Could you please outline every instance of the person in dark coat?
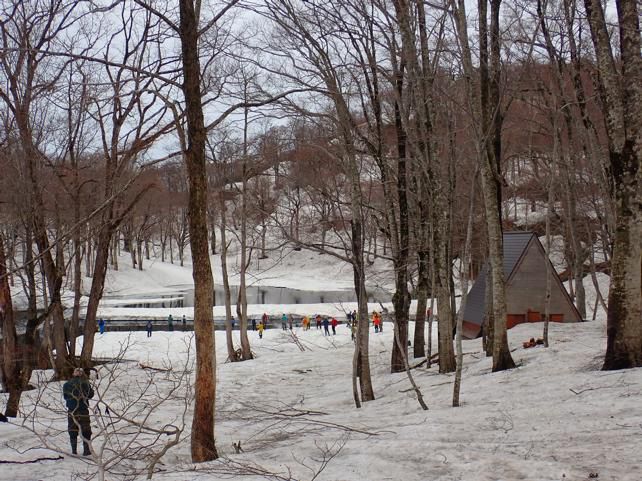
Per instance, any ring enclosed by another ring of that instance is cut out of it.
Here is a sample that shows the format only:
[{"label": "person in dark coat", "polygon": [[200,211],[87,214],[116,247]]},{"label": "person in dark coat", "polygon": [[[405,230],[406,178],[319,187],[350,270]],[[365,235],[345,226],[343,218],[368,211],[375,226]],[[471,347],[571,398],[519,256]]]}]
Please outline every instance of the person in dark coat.
[{"label": "person in dark coat", "polygon": [[328,336],[330,335],[329,330],[329,321],[327,317],[325,317],[322,322],[323,324],[324,332],[324,336]]},{"label": "person in dark coat", "polygon": [[147,337],[151,337],[152,335],[152,333],[153,325],[151,320],[148,320],[146,326],[147,333]]},{"label": "person in dark coat", "polygon": [[252,327],[253,331],[256,331],[257,330],[256,319],[253,318],[251,321],[252,323]]},{"label": "person in dark coat", "polygon": [[89,399],[93,398],[94,392],[83,369],[78,368],[74,370],[72,379],[66,382],[63,386],[63,395],[68,412],[68,430],[72,452],[72,454],[77,454],[77,442],[79,433],[81,434],[83,443],[83,456],[91,455],[89,444],[92,434],[89,413]]},{"label": "person in dark coat", "polygon": [[174,329],[173,320],[173,316],[170,314],[168,317],[168,331],[173,331]]},{"label": "person in dark coat", "polygon": [[104,319],[100,319],[98,323],[99,329],[100,334],[104,334],[105,330],[105,323]]}]

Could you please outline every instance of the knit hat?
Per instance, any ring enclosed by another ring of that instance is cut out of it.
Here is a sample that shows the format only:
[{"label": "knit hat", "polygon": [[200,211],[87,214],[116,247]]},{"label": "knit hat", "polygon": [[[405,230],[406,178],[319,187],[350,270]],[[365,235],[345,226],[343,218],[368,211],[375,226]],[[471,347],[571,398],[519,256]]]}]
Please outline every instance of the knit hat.
[{"label": "knit hat", "polygon": [[73,372],[73,376],[75,377],[79,377],[84,375],[84,370],[81,368],[75,368]]}]

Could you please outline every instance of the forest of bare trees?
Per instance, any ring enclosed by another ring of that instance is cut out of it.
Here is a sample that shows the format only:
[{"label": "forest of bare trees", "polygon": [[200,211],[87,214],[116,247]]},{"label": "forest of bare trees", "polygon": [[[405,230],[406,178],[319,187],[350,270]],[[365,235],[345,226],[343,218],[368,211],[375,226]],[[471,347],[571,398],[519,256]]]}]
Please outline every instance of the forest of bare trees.
[{"label": "forest of bare trees", "polygon": [[[491,1],[340,0],[121,1],[1,0],[0,17],[0,323],[2,330],[1,388],[10,394],[5,415],[14,417],[33,370],[51,366],[57,379],[68,379],[75,366],[92,366],[95,324],[108,270],[118,270],[123,251],[132,266],[143,271],[150,258],[181,265],[191,255],[194,281],[195,376],[192,457],[195,462],[217,458],[214,429],[216,370],[212,309],[214,286],[209,254],[226,253],[232,242],[239,249],[241,289],[238,299],[231,299],[225,277],[228,325],[234,309],[245,335],[238,353],[228,333],[228,358],[237,361],[251,358],[243,272],[252,260],[270,256],[275,245],[322,252],[344,261],[352,270],[359,317],[353,364],[353,394],[356,407],[375,398],[370,373],[366,268],[378,259],[388,263],[394,276],[393,313],[395,331],[390,370],[406,371],[409,317],[416,318],[413,357],[431,359],[423,332],[438,310],[439,373],[455,372],[459,362],[454,343],[456,282],[475,278],[488,260],[486,346],[494,372],[515,367],[508,347],[501,232],[527,227],[541,236],[564,239],[564,273],[582,318],[594,317],[598,302],[607,308],[607,346],[602,369],[642,367],[641,273],[642,265],[642,68],[639,2],[583,0]],[[596,305],[587,305],[582,280],[589,276],[598,291]],[[597,272],[610,274],[609,294],[599,291]],[[410,298],[418,300],[416,312],[410,312]]]}]

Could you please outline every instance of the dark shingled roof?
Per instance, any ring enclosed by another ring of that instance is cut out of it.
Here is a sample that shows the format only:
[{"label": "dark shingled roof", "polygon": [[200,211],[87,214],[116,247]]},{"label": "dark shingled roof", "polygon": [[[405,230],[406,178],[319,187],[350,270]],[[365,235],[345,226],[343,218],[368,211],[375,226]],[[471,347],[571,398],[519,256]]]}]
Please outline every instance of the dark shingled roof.
[{"label": "dark shingled roof", "polygon": [[[509,280],[518,262],[534,234],[531,232],[507,232],[503,234],[503,269],[505,282]],[[472,288],[468,294],[464,319],[467,322],[476,324],[481,326],[483,320],[485,304],[485,294],[488,263],[486,262]]]}]

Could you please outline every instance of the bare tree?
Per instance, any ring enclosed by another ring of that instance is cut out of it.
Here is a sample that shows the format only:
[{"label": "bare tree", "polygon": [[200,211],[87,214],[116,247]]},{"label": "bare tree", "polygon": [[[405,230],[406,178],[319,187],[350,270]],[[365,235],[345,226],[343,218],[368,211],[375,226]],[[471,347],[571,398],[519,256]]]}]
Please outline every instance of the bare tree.
[{"label": "bare tree", "polygon": [[473,122],[477,125],[474,132],[477,140],[477,152],[480,164],[481,179],[489,245],[489,281],[486,289],[492,292],[493,324],[492,328],[493,334],[492,352],[493,356],[493,372],[513,368],[515,365],[509,350],[507,338],[505,281],[503,271],[503,261],[502,232],[500,202],[501,181],[499,176],[498,165],[501,146],[499,139],[501,132],[498,91],[500,53],[499,20],[500,0],[491,0],[491,26],[490,30],[491,50],[491,73],[488,68],[488,47],[487,0],[480,0],[478,9],[480,25],[480,72],[478,81],[473,65],[469,38],[465,4],[463,0],[452,0],[452,5],[465,78],[468,102],[472,111]]},{"label": "bare tree", "polygon": [[642,366],[641,278],[642,262],[642,205],[640,201],[642,176],[642,69],[639,4],[634,0],[622,0],[617,3],[617,25],[619,36],[619,51],[614,53],[603,6],[597,0],[585,0],[584,4],[589,22],[599,75],[600,95],[606,118],[606,130],[608,137],[608,151],[611,194],[615,200],[616,209],[615,230],[608,309],[607,332],[607,347],[603,369],[608,370]]}]

